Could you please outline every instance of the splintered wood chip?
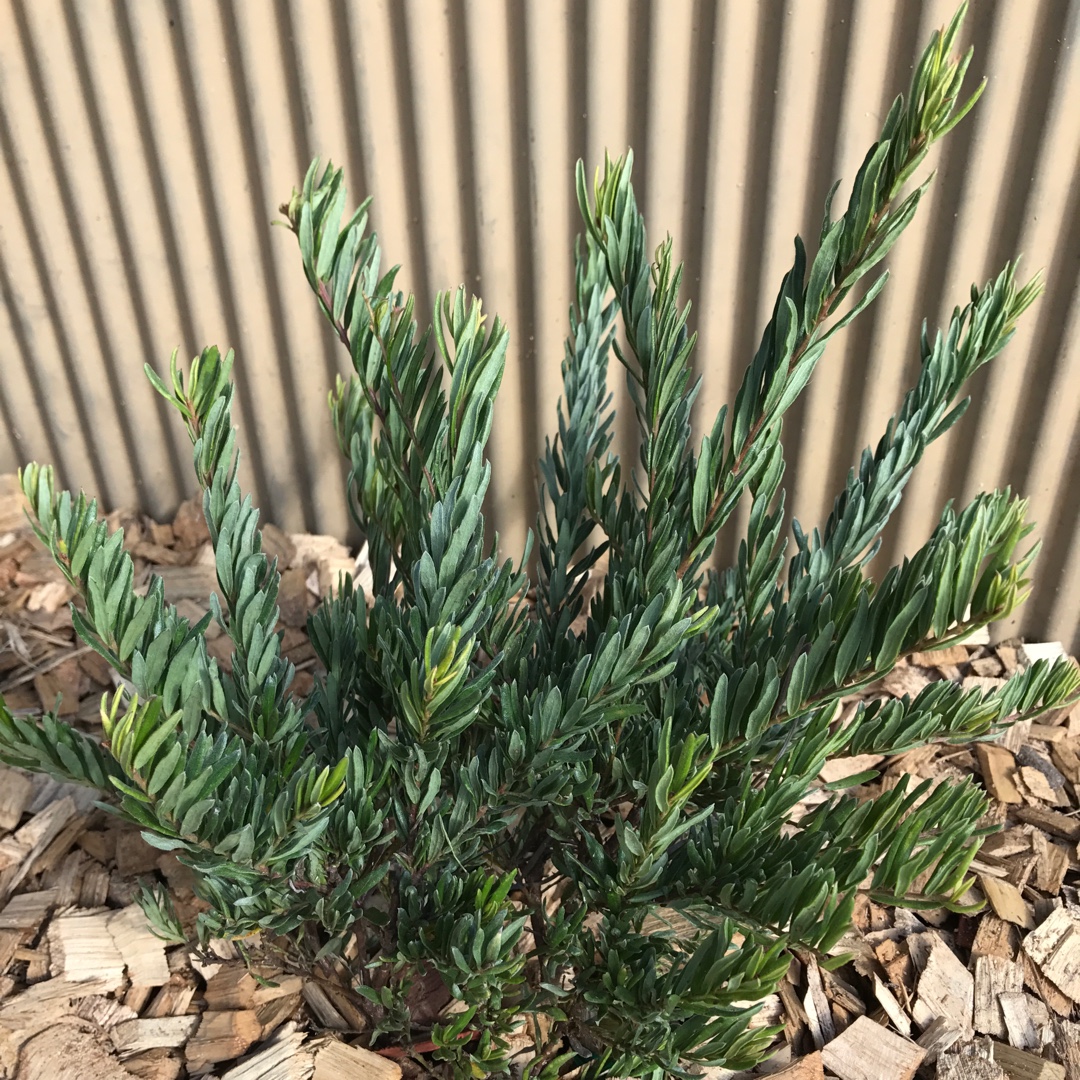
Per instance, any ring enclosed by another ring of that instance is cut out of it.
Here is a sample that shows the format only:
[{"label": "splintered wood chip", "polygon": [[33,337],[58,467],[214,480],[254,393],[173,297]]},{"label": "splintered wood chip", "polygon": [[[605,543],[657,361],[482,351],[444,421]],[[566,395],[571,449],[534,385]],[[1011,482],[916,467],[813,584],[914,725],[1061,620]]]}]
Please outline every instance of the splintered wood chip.
[{"label": "splintered wood chip", "polygon": [[1023,949],[1045,977],[1076,1003],[1080,1000],[1080,916],[1068,909],[1058,908],[1036,929],[1023,940]]},{"label": "splintered wood chip", "polygon": [[972,1019],[974,995],[974,977],[945,943],[937,939],[933,945],[917,985],[918,1003],[928,1010],[931,1017],[944,1017],[968,1039],[973,1037]]},{"label": "splintered wood chip", "polygon": [[1022,965],[1004,957],[991,955],[981,955],[974,958],[974,1007],[973,1024],[976,1031],[1000,1039],[1006,1038],[1008,1034],[999,1001],[1000,995],[1020,992],[1023,986],[1023,972]]},{"label": "splintered wood chip", "polygon": [[843,1080],[883,1080],[886,1076],[892,1080],[911,1080],[926,1056],[926,1051],[913,1042],[883,1027],[866,1017],[859,1017],[842,1033],[821,1050],[824,1068]]},{"label": "splintered wood chip", "polygon": [[370,1051],[334,1040],[326,1043],[315,1053],[315,1068],[312,1080],[401,1080],[402,1070],[395,1062]]}]

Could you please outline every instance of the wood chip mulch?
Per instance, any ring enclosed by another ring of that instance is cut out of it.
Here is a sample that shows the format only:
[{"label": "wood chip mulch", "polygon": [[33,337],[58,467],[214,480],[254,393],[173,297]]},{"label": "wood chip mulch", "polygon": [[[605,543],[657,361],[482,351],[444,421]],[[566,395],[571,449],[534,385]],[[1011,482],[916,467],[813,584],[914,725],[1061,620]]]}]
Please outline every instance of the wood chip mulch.
[{"label": "wood chip mulch", "polygon": [[[94,805],[97,793],[0,766],[0,1080],[171,1080],[197,1076],[236,1080],[393,1080],[402,1076],[401,1052],[364,1050],[365,1015],[343,969],[326,962],[311,974],[285,970],[249,938],[244,956],[223,941],[208,954],[156,939],[133,899],[138,880],[164,882],[183,919],[192,920],[199,907],[186,868]],[[779,993],[768,999],[755,1023],[783,1025],[777,1055],[752,1074],[708,1070],[708,1080],[743,1080],[764,1075],[791,1080],[1080,1080],[1080,708],[1014,727],[995,742],[964,747],[933,745],[893,757],[865,756],[828,762],[821,783],[877,768],[879,778],[855,792],[871,797],[909,773],[915,780],[976,777],[992,798],[989,822],[1004,827],[988,839],[972,866],[976,881],[967,900],[985,905],[974,915],[886,908],[864,899],[857,905],[854,928],[837,948],[853,958],[833,973],[809,958],[794,960]],[[13,476],[0,478],[0,692],[13,713],[35,714],[62,699],[60,715],[87,731],[97,731],[100,695],[116,686],[110,667],[74,637],[67,607],[71,592],[28,527]],[[137,584],[161,575],[167,598],[193,619],[202,616],[215,583],[209,539],[197,502],[189,502],[164,526],[132,512],[110,514],[135,562]],[[309,689],[316,660],[304,629],[307,615],[343,570],[357,570],[357,558],[332,537],[289,535],[269,525],[264,544],[284,568],[281,589],[283,649],[297,667],[297,691]],[[1039,657],[1063,655],[1061,644],[1008,642],[991,646],[985,637],[938,652],[916,655],[863,696],[915,694],[930,681],[949,678],[966,686],[993,686]],[[228,666],[227,639],[210,633],[209,651]]]}]

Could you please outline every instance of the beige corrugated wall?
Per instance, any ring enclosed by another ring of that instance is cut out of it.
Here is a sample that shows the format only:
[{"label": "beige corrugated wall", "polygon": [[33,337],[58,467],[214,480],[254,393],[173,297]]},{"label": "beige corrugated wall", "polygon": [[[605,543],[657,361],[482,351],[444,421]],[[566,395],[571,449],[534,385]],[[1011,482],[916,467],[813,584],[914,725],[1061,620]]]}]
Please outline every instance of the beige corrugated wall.
[{"label": "beige corrugated wall", "polygon": [[[793,234],[816,238],[824,196],[834,176],[851,178],[929,33],[949,18],[954,0],[183,0],[0,0],[0,472],[31,459],[55,461],[67,483],[84,487],[110,506],[135,505],[163,517],[193,488],[185,436],[140,374],[146,359],[163,371],[176,344],[187,357],[209,342],[235,346],[245,476],[267,516],[288,527],[345,533],[342,475],[324,402],[335,373],[348,365],[309,297],[291,235],[269,224],[314,154],[344,164],[353,194],[374,196],[374,221],[387,251],[427,311],[437,290],[464,281],[510,323],[514,338],[495,428],[493,513],[511,552],[533,517],[536,456],[554,415],[571,282],[570,242],[579,227],[571,180],[574,160],[636,148],[635,185],[653,237],[674,234],[695,309],[705,417],[733,395],[789,261]],[[923,540],[945,499],[1008,483],[1030,496],[1044,542],[1036,591],[1019,621],[997,630],[1080,644],[1080,444],[1080,184],[1080,0],[974,0],[963,37],[977,48],[970,83],[986,72],[990,86],[976,111],[931,157],[939,178],[890,262],[894,277],[882,298],[829,354],[787,424],[789,490],[803,523],[819,522],[862,446],[875,440],[915,374],[920,319],[936,324],[1018,251],[1049,285],[1005,355],[975,379],[970,416],[923,461],[880,558],[895,557]]]}]

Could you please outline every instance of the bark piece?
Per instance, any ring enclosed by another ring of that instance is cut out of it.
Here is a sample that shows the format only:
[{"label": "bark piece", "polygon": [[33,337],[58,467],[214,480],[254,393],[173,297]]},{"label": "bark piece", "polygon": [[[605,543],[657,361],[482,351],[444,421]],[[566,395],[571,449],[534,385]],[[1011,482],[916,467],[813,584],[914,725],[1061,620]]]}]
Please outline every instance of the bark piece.
[{"label": "bark piece", "polygon": [[974,964],[974,1008],[973,1025],[976,1031],[1000,1039],[1006,1039],[1008,1034],[998,999],[1000,995],[1020,992],[1023,986],[1023,968],[1020,964],[1000,956],[984,955],[975,957]]},{"label": "bark piece", "polygon": [[926,1051],[914,1043],[882,1027],[866,1017],[858,1017],[854,1023],[822,1050],[823,1067],[843,1080],[911,1080],[926,1055]]},{"label": "bark piece", "polygon": [[387,1058],[362,1048],[350,1046],[342,1042],[333,1040],[326,1043],[315,1052],[315,1067],[312,1080],[400,1080],[402,1072],[399,1066]]},{"label": "bark piece", "polygon": [[1000,746],[988,743],[978,743],[975,748],[980,771],[987,789],[993,798],[1006,804],[1020,804],[1024,801],[1015,783],[1016,771],[1016,764],[1012,753]]},{"label": "bark piece", "polygon": [[1034,929],[1035,922],[1032,908],[1023,898],[1018,888],[1012,883],[983,874],[978,874],[979,884],[996,915],[1003,920],[1027,929]]}]

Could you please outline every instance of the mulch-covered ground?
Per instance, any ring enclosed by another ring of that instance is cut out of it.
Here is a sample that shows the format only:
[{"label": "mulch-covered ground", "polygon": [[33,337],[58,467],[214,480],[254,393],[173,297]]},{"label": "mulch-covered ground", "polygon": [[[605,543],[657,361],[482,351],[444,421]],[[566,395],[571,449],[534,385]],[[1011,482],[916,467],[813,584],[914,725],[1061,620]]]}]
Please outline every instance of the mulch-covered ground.
[{"label": "mulch-covered ground", "polygon": [[[248,1080],[395,1078],[401,1075],[401,1050],[364,1050],[364,1005],[332,962],[303,975],[260,961],[260,942],[249,940],[246,959],[224,942],[210,956],[154,938],[132,896],[138,879],[165,883],[182,916],[193,918],[198,906],[184,867],[94,805],[97,794],[0,766],[0,1080],[169,1080],[190,1075]],[[796,1080],[903,1080],[915,1076],[953,1080],[1080,1080],[1080,713],[1079,709],[1013,728],[999,742],[968,747],[932,746],[892,758],[866,757],[828,763],[822,782],[876,767],[880,779],[862,789],[867,796],[894,785],[903,774],[950,780],[974,774],[993,798],[992,821],[1005,827],[987,841],[972,867],[977,881],[969,900],[986,904],[975,916],[884,908],[867,901],[857,908],[854,931],[840,944],[854,958],[834,974],[795,960],[780,993],[767,1001],[757,1022],[785,1026],[777,1054],[756,1072]],[[32,715],[61,701],[60,715],[89,731],[96,730],[101,694],[115,686],[109,666],[74,637],[68,613],[69,589],[27,526],[14,477],[0,477],[0,691],[11,711]],[[137,583],[159,574],[169,600],[197,618],[214,586],[213,560],[198,504],[188,502],[168,525],[127,513],[112,514],[136,563]],[[315,658],[304,629],[307,614],[343,569],[355,570],[354,555],[332,538],[286,534],[268,526],[265,543],[284,568],[280,600],[285,652],[297,666],[297,690],[309,689]],[[1062,650],[1057,644],[969,643],[913,658],[872,690],[873,695],[915,694],[931,679],[995,686],[1019,667]],[[209,650],[227,666],[227,640],[210,637]],[[732,1080],[737,1074],[713,1069],[713,1080]]]}]

